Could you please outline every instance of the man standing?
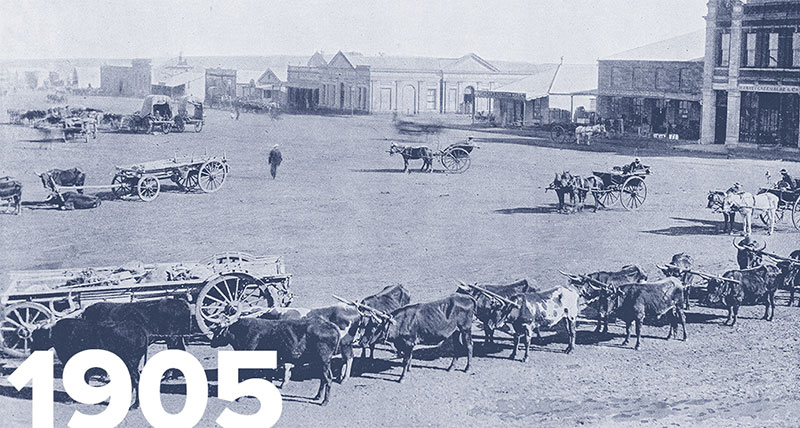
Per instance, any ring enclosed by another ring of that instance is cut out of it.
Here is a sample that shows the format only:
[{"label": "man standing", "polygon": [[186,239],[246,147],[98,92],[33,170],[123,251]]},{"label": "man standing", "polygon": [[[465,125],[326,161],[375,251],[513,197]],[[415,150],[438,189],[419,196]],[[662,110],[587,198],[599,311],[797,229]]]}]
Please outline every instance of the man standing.
[{"label": "man standing", "polygon": [[270,166],[270,173],[273,179],[275,179],[278,166],[282,163],[282,155],[279,149],[279,145],[275,144],[270,151],[269,156],[268,162]]}]

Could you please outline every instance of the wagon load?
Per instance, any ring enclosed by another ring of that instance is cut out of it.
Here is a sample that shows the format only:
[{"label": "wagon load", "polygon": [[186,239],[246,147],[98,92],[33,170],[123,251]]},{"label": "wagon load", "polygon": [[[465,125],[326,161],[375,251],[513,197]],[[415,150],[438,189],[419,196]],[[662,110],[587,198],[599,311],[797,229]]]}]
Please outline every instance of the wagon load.
[{"label": "wagon load", "polygon": [[114,266],[24,271],[13,271],[8,274],[8,283],[0,298],[3,317],[0,321],[0,349],[8,356],[25,357],[30,353],[32,332],[50,325],[59,319],[78,317],[88,307],[97,302],[114,302],[119,303],[156,300],[168,297],[186,298],[192,305],[193,321],[192,334],[201,337],[210,337],[213,328],[232,319],[259,315],[271,307],[285,307],[291,303],[293,296],[289,288],[291,277],[285,270],[282,256],[257,256],[240,252],[227,252],[196,262],[187,262],[147,264],[136,261]]}]

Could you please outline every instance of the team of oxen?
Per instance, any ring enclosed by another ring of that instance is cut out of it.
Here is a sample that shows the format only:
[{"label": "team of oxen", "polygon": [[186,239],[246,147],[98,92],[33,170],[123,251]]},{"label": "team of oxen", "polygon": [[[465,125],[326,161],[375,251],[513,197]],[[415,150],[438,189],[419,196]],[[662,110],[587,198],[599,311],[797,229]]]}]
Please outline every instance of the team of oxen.
[{"label": "team of oxen", "polygon": [[[36,173],[40,178],[44,187],[50,190],[52,194],[42,203],[46,205],[55,205],[59,208],[65,210],[95,208],[100,205],[101,201],[97,196],[84,195],[82,190],[62,192],[56,191],[56,186],[84,186],[86,174],[78,168],[69,169],[53,169],[40,173]],[[0,182],[0,201],[4,201],[7,208],[11,208],[14,214],[20,214],[21,210],[22,190],[22,183],[10,177],[1,177]]]},{"label": "team of oxen", "polygon": [[[691,297],[705,305],[726,308],[729,314],[723,325],[735,325],[740,306],[765,305],[764,320],[772,321],[774,314],[776,291],[780,288],[790,291],[789,306],[793,303],[795,289],[800,288],[800,249],[785,258],[764,251],[764,246],[748,238],[736,243],[738,269],[715,275],[694,270],[692,257],[684,253],[676,254],[668,263],[658,266],[664,278],[652,281],[637,265],[627,265],[616,271],[601,271],[585,274],[561,273],[568,278],[565,284],[541,291],[524,280],[502,285],[461,283],[452,295],[433,301],[413,304],[409,291],[401,285],[392,285],[357,302],[335,296],[341,303],[319,309],[269,308],[252,317],[229,317],[212,332],[211,347],[231,346],[236,350],[277,350],[279,368],[283,370],[280,386],[290,379],[293,366],[307,366],[321,381],[315,400],[327,404],[333,379],[332,360],[341,356],[342,368],[337,380],[341,383],[350,376],[354,358],[354,347],[362,347],[360,359],[373,360],[376,345],[390,343],[402,361],[401,382],[410,370],[414,350],[419,346],[452,345],[452,360],[447,371],[453,369],[460,356],[466,356],[465,372],[469,370],[473,352],[473,322],[478,321],[484,332],[484,351],[495,345],[495,331],[500,330],[513,337],[513,345],[509,358],[516,359],[520,341],[525,351],[521,361],[527,361],[533,335],[539,336],[540,331],[562,326],[566,333],[566,354],[574,350],[578,318],[596,318],[595,334],[608,335],[609,320],[618,319],[625,323],[624,346],[629,342],[633,325],[636,335],[635,350],[641,347],[642,324],[669,325],[668,340],[680,330],[686,340],[686,312]],[[119,355],[130,370],[135,395],[139,364],[151,343],[162,339],[170,349],[185,349],[183,339],[191,334],[192,312],[188,302],[178,297],[163,300],[132,303],[100,303],[90,306],[77,318],[59,320],[55,325],[34,331],[33,349],[54,349],[63,363],[83,349],[105,349]],[[775,264],[763,262],[770,258],[780,260]]]}]

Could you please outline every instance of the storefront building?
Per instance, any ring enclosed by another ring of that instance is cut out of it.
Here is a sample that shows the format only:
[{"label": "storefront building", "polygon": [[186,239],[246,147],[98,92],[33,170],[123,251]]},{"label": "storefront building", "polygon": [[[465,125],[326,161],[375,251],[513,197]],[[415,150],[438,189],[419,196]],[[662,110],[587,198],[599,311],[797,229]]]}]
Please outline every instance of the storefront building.
[{"label": "storefront building", "polygon": [[703,125],[701,142],[731,145],[744,144],[800,147],[800,1],[756,0],[710,0],[708,6],[703,83],[703,104],[711,107],[703,110]]}]

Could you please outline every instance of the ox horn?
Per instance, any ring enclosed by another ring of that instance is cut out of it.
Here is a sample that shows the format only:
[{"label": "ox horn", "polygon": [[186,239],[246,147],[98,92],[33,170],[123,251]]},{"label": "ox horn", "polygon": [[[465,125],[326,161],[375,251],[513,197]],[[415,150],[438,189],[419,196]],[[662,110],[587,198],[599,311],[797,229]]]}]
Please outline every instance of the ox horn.
[{"label": "ox horn", "polygon": [[559,273],[565,276],[574,281],[578,281],[581,279],[580,276],[575,275],[567,273],[563,271],[559,270]]},{"label": "ox horn", "polygon": [[759,250],[759,251],[763,251],[766,248],[767,244],[765,240],[763,243],[763,244]]},{"label": "ox horn", "polygon": [[734,238],[733,241],[733,246],[738,249],[740,250],[744,250],[744,248],[736,243],[736,238]]}]

